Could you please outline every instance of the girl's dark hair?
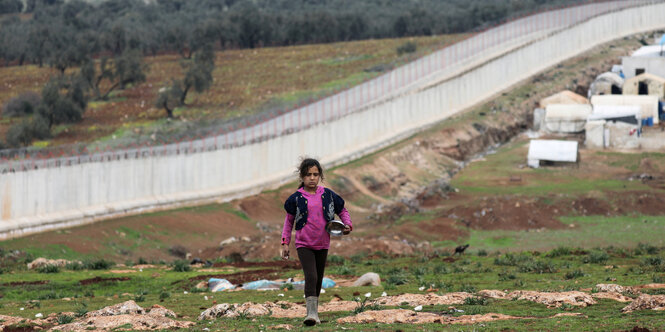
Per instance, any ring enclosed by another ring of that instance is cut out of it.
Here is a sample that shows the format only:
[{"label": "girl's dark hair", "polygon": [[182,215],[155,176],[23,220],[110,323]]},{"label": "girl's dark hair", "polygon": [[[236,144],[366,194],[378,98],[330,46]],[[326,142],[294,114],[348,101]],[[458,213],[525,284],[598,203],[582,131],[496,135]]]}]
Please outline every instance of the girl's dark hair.
[{"label": "girl's dark hair", "polygon": [[316,159],[308,158],[304,158],[301,162],[298,168],[299,177],[301,180],[300,185],[298,188],[300,188],[304,187],[304,183],[302,180],[302,178],[306,176],[308,171],[310,168],[315,166],[318,168],[320,175],[321,180],[324,180],[323,169],[320,164]]}]

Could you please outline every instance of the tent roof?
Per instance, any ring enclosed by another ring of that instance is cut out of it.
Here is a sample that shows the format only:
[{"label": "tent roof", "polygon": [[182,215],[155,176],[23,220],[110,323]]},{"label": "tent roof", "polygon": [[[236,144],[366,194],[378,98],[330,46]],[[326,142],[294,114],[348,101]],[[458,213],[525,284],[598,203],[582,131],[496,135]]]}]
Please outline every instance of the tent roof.
[{"label": "tent roof", "polygon": [[578,142],[576,141],[552,140],[531,140],[528,153],[528,159],[533,160],[564,161],[563,162],[577,162]]},{"label": "tent roof", "polygon": [[663,83],[665,83],[665,78],[649,73],[646,72],[626,80],[626,82],[642,81],[647,80],[657,81]]},{"label": "tent roof", "polygon": [[646,45],[648,46],[644,46],[632,53],[631,57],[660,57],[661,55],[661,50],[665,50],[661,48],[664,46],[658,45]]},{"label": "tent roof", "polygon": [[546,108],[550,104],[589,104],[589,100],[581,95],[575,93],[568,90],[564,90],[548,97],[541,99],[539,103],[542,108]]},{"label": "tent roof", "polygon": [[587,104],[549,104],[546,108],[546,120],[585,120],[592,113],[592,109],[591,105]]}]

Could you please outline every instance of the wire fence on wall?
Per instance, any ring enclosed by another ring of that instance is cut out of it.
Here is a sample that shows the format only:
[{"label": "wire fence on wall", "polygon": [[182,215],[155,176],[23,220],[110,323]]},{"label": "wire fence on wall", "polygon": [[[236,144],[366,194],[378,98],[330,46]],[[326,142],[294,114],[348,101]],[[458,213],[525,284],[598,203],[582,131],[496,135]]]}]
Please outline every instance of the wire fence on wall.
[{"label": "wire fence on wall", "polygon": [[230,149],[267,140],[297,132],[359,112],[374,104],[393,98],[446,77],[451,77],[461,70],[465,70],[477,62],[501,52],[506,52],[511,43],[517,46],[606,13],[631,7],[663,2],[661,1],[630,0],[601,2],[572,6],[523,16],[497,26],[476,33],[465,39],[355,86],[294,108],[276,110],[241,120],[230,126],[224,126],[203,137],[167,143],[152,143],[136,144],[122,148],[89,150],[85,147],[48,149],[35,152],[24,150],[11,150],[0,151],[0,172],[4,173],[54,167],[64,167],[85,163],[144,158],[159,156],[187,154],[224,149]]}]

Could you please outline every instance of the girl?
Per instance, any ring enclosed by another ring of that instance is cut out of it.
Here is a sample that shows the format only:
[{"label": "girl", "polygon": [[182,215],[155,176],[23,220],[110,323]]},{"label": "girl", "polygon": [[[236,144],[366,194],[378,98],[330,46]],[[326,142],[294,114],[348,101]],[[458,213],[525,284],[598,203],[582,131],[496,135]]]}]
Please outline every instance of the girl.
[{"label": "girl", "polygon": [[307,313],[304,324],[310,326],[321,323],[318,314],[318,298],[320,293],[326,260],[330,242],[330,236],[326,231],[326,224],[334,219],[334,214],[338,214],[344,225],[343,234],[349,234],[352,229],[352,223],[348,212],[344,207],[344,200],[330,189],[318,185],[324,179],[322,167],[316,159],[303,159],[298,169],[301,182],[299,189],[286,200],[284,207],[287,213],[284,224],[281,243],[281,255],[283,259],[289,259],[289,246],[291,239],[291,234],[294,223],[296,229],[295,244],[305,277],[305,292]]}]

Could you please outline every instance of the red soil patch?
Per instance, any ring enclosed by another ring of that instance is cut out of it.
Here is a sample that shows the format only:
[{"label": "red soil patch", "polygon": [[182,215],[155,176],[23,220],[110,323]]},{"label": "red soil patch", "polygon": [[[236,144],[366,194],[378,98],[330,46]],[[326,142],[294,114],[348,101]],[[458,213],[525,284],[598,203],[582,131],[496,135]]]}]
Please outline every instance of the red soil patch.
[{"label": "red soil patch", "polygon": [[446,238],[453,239],[464,237],[468,235],[468,232],[458,227],[457,223],[454,219],[442,217],[438,217],[430,220],[421,221],[417,223],[408,223],[400,225],[396,230],[396,234],[400,234],[400,236],[411,239],[434,241],[440,240],[444,233]]},{"label": "red soil patch", "polygon": [[105,282],[120,281],[126,281],[131,279],[128,277],[105,278],[99,277],[95,277],[90,279],[81,280],[78,282],[82,285],[87,285],[101,283]]},{"label": "red soil patch", "polygon": [[267,222],[273,224],[280,224],[284,222],[284,210],[280,206],[283,202],[278,202],[270,197],[259,195],[254,196],[243,199],[238,204],[241,210],[247,214],[252,220],[256,220],[262,222]]},{"label": "red soil patch", "polygon": [[475,229],[488,229],[519,230],[544,228],[559,229],[566,226],[554,218],[562,212],[556,206],[545,204],[536,200],[528,200],[524,198],[498,197],[485,197],[482,201],[472,206],[458,206],[443,212],[443,216],[454,219],[460,224]]}]

